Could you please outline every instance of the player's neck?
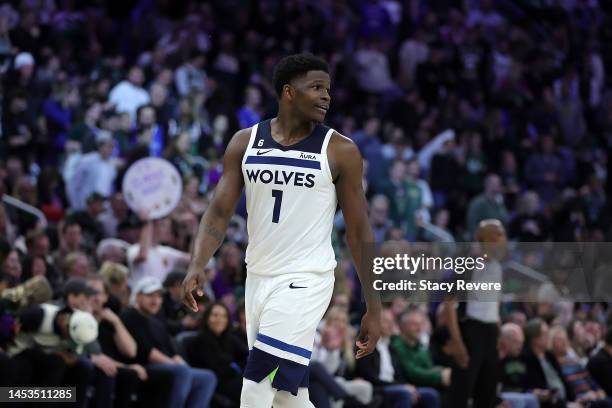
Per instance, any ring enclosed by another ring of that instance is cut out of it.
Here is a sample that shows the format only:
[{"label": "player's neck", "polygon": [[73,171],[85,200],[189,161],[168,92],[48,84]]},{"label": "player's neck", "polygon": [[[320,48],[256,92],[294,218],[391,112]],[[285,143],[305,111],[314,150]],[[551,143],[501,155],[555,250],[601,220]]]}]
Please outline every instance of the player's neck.
[{"label": "player's neck", "polygon": [[289,112],[279,111],[278,115],[272,122],[272,132],[282,144],[292,144],[298,142],[308,136],[312,131],[315,125],[313,121],[307,121],[297,118]]}]

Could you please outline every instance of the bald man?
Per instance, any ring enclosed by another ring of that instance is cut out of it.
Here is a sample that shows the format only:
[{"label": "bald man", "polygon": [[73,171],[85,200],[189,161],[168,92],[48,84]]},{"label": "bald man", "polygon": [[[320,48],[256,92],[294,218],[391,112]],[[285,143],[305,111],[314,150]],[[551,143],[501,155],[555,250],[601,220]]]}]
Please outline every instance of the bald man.
[{"label": "bald man", "polygon": [[[459,309],[456,300],[450,300],[445,307],[446,319],[448,324],[456,366],[452,368],[452,377],[449,392],[449,402],[451,407],[467,408],[469,399],[473,400],[472,408],[490,408],[495,406],[497,398],[496,391],[498,379],[499,362],[497,348],[499,320],[499,298],[502,291],[477,292],[473,291],[467,294],[467,300]],[[503,223],[496,219],[485,219],[479,223],[475,235],[476,240],[480,243],[481,255],[486,254],[485,268],[472,270],[471,282],[502,282],[502,270],[500,261],[505,255],[507,238]]]},{"label": "bald man", "polygon": [[537,397],[532,393],[527,391],[525,387],[526,381],[527,367],[521,356],[525,339],[523,329],[518,324],[512,323],[505,323],[501,328],[498,343],[498,355],[500,360],[501,388],[500,398],[508,402],[514,408],[537,408],[539,404]]},{"label": "bald man", "polygon": [[498,353],[500,360],[509,357],[518,357],[522,350],[524,342],[524,335],[521,327],[514,323],[505,323],[500,330],[500,335],[498,343]]}]

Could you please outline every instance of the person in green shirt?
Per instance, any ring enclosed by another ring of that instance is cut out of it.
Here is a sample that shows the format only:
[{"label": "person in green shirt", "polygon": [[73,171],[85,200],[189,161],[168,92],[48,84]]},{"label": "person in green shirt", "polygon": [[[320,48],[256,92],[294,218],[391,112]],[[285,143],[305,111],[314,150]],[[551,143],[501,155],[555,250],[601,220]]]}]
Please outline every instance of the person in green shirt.
[{"label": "person in green shirt", "polygon": [[486,177],[485,182],[484,191],[472,199],[468,206],[466,217],[467,237],[473,237],[478,226],[481,221],[487,219],[497,219],[505,226],[509,220],[509,215],[503,200],[503,187],[501,178],[497,175],[492,173]]},{"label": "person in green shirt", "polygon": [[417,211],[421,210],[424,206],[423,190],[420,184],[420,180],[416,178],[414,172],[408,172],[407,167],[416,165],[418,174],[418,164],[415,159],[407,163],[402,160],[396,160],[393,164],[389,173],[389,178],[379,185],[378,191],[388,197],[390,204],[390,217],[395,225],[399,226],[404,229],[407,238],[414,240],[417,234],[417,224],[416,219]]},{"label": "person in green shirt", "polygon": [[399,360],[403,376],[408,382],[418,387],[431,387],[442,388],[446,387],[450,384],[451,374],[451,369],[447,367],[434,366],[430,352],[428,348],[420,342],[420,337],[424,323],[425,317],[422,310],[410,308],[399,316],[400,335],[392,337],[391,344]]}]

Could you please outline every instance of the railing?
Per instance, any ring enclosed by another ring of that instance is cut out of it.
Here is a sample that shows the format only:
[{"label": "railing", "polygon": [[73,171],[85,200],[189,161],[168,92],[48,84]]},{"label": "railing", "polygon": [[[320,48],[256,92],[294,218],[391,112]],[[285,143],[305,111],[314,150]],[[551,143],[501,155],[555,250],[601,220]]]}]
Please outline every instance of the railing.
[{"label": "railing", "polygon": [[42,211],[37,208],[18,199],[14,197],[4,194],[2,197],[2,201],[6,204],[25,212],[34,215],[40,222],[42,227],[45,228],[47,227],[48,223],[46,218]]}]

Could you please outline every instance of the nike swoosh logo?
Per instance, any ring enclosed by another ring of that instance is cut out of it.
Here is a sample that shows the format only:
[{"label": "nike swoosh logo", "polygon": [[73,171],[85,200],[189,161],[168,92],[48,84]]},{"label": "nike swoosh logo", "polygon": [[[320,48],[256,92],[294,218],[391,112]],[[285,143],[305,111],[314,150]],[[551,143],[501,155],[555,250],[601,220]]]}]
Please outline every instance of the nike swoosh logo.
[{"label": "nike swoosh logo", "polygon": [[263,155],[268,153],[274,150],[275,149],[268,149],[270,150],[266,150],[264,151],[258,150],[256,154],[257,154],[257,156]]},{"label": "nike swoosh logo", "polygon": [[294,283],[291,283],[289,286],[289,288],[294,289],[302,288],[306,288],[308,287],[299,286],[295,286]]}]

